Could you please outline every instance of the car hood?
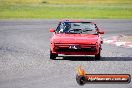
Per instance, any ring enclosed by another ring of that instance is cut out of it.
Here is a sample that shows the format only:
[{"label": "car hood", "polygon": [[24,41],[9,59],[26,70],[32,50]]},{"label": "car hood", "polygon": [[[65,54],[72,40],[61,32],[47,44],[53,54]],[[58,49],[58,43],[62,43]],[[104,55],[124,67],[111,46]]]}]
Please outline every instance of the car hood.
[{"label": "car hood", "polygon": [[86,34],[55,34],[54,37],[54,42],[57,43],[81,43],[94,44],[96,43],[98,39],[98,35]]}]

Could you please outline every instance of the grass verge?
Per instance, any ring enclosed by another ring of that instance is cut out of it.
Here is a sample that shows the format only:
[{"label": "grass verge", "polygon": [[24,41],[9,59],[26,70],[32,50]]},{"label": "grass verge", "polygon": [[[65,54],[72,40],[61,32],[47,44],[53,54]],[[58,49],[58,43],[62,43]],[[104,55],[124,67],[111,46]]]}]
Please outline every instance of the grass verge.
[{"label": "grass verge", "polygon": [[[88,2],[84,4],[83,2],[83,5],[78,3],[79,4],[74,3],[70,4],[67,5],[61,2],[61,0],[60,1],[61,4],[56,3],[54,0],[49,0],[49,2],[45,0],[45,2],[51,3],[49,4],[44,4],[40,3],[34,4],[27,4],[29,3],[20,4],[20,2],[16,2],[19,4],[14,3],[12,4],[3,3],[5,4],[0,4],[0,19],[13,18],[37,18],[60,19],[67,18],[67,19],[71,18],[76,19],[101,19],[105,18],[110,19],[131,19],[132,17],[132,5],[131,0],[126,0],[129,2],[125,3],[118,3],[120,4],[114,2],[104,3],[103,2],[99,4],[97,4],[97,1],[99,0],[95,0],[96,2],[96,4],[89,4],[87,4],[91,2]],[[82,0],[86,2],[88,0]],[[37,0],[34,0],[34,2],[37,1]],[[15,0],[18,1],[20,0]],[[119,0],[114,0],[117,1]],[[28,0],[30,1],[32,0]],[[68,1],[67,3],[69,3]],[[39,0],[40,1],[42,0]],[[110,3],[112,4],[109,4]]]}]

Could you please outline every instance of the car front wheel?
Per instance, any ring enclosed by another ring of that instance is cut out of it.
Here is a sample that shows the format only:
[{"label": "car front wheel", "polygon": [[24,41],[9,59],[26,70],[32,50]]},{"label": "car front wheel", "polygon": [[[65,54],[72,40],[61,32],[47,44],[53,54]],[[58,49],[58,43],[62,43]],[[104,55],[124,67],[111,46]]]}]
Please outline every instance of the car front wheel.
[{"label": "car front wheel", "polygon": [[50,50],[50,59],[55,60],[58,55],[58,54],[51,53],[53,52]]},{"label": "car front wheel", "polygon": [[101,49],[99,49],[99,53],[95,55],[95,60],[100,60],[101,58]]}]

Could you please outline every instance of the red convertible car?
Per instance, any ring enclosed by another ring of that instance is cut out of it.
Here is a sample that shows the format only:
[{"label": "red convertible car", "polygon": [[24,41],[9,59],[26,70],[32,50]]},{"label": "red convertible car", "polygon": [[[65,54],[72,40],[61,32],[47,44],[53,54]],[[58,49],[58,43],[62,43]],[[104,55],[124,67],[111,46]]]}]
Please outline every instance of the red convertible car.
[{"label": "red convertible car", "polygon": [[82,21],[66,20],[62,20],[64,21],[60,21],[57,28],[55,29],[50,29],[50,32],[54,32],[52,37],[50,41],[50,59],[57,59],[55,58],[59,55],[57,54],[72,55],[95,55],[95,59],[98,60],[100,60],[101,46],[101,45],[103,42],[102,38],[101,38],[100,34],[104,34],[104,32],[99,30],[99,29],[96,24],[92,22]]}]

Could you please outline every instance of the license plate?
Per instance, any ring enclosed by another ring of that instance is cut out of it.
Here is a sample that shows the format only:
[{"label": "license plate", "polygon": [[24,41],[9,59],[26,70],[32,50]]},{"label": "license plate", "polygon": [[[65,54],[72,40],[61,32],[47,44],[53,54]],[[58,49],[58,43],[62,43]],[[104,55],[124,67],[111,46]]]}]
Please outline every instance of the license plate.
[{"label": "license plate", "polygon": [[72,45],[68,47],[70,48],[68,49],[81,49],[79,45]]}]

